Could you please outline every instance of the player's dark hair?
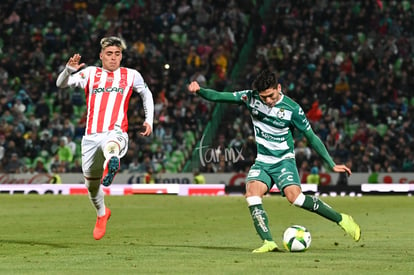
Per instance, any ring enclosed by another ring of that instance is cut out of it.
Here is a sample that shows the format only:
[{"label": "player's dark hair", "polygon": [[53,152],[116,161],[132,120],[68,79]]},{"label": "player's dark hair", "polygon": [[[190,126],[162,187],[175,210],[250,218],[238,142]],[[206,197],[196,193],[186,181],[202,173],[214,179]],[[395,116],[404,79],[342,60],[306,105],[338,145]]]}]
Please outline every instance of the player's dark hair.
[{"label": "player's dark hair", "polygon": [[275,74],[269,70],[267,69],[259,73],[255,80],[253,82],[253,89],[256,89],[259,93],[266,90],[270,88],[276,88],[278,83],[278,80]]}]

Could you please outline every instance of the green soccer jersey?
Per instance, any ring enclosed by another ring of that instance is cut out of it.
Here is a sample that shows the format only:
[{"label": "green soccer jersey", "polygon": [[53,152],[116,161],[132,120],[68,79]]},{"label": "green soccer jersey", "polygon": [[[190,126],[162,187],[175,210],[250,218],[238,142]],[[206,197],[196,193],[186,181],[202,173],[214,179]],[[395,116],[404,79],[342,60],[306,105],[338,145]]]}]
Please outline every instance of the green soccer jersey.
[{"label": "green soccer jersey", "polygon": [[332,168],[335,164],[329,155],[324,145],[314,133],[306,116],[300,105],[284,94],[274,107],[269,107],[261,100],[257,91],[251,90],[244,90],[231,93],[227,92],[218,92],[214,90],[201,88],[198,94],[204,98],[211,101],[244,104],[248,109],[251,116],[254,129],[257,146],[257,153],[256,162],[267,164],[272,164],[277,163],[284,159],[295,158],[294,149],[294,139],[292,133],[293,128],[297,129],[305,135],[311,145],[328,164]]}]

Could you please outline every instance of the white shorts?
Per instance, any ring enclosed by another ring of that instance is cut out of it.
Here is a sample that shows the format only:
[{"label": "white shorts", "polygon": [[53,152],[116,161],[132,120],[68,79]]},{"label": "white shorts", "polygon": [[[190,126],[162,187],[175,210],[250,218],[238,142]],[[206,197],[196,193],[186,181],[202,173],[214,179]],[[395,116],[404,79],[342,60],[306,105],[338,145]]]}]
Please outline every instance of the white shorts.
[{"label": "white shorts", "polygon": [[105,146],[109,141],[113,141],[120,145],[120,151],[118,156],[121,158],[125,155],[128,149],[128,140],[129,142],[128,134],[119,130],[109,131],[110,132],[92,134],[83,136],[81,145],[82,149],[82,167],[83,173],[85,177],[96,178],[101,178],[103,171],[103,165],[105,158],[103,152]]}]

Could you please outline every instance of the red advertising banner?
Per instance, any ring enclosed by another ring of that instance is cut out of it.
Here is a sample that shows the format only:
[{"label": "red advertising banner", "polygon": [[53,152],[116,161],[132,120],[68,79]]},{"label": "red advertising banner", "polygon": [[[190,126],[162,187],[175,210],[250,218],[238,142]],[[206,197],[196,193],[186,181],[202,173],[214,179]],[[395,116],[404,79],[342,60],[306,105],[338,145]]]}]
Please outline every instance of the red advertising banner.
[{"label": "red advertising banner", "polygon": [[[359,186],[365,183],[379,184],[383,183],[388,184],[414,184],[414,173],[353,173],[347,180],[347,186]],[[48,184],[51,180],[52,176],[47,174],[0,174],[0,185],[7,184]],[[245,186],[246,173],[205,173],[206,184],[222,184],[226,186]],[[161,173],[155,175],[155,180],[156,184],[168,184],[166,185],[179,184],[184,185],[193,184],[193,173]],[[115,178],[112,186],[125,184],[130,185],[138,184],[143,185],[144,174],[136,173],[132,173],[120,172]],[[83,184],[84,181],[82,173],[64,173],[60,175],[63,184]],[[321,177],[322,181],[321,186],[336,186],[339,178],[337,173],[321,173]],[[306,173],[300,176],[302,183],[305,183]]]},{"label": "red advertising banner", "polygon": [[[195,196],[193,195],[210,196],[225,195],[225,185],[214,185],[204,184],[202,185],[188,184],[125,184],[118,184],[107,187],[103,187],[103,190],[106,195],[123,195],[146,194],[170,194],[186,196]],[[49,194],[58,195],[87,195],[88,191],[84,185],[80,184],[0,184],[0,194],[34,194],[45,195]]]}]

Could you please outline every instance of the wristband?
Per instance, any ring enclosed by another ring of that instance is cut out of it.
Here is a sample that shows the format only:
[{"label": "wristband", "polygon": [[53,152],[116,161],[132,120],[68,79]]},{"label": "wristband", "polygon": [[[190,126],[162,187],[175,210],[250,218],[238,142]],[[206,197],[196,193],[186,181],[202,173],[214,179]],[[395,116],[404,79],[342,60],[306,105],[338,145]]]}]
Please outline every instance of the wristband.
[{"label": "wristband", "polygon": [[76,68],[74,68],[70,66],[66,65],[65,69],[69,75],[70,74],[71,74],[77,71]]}]

